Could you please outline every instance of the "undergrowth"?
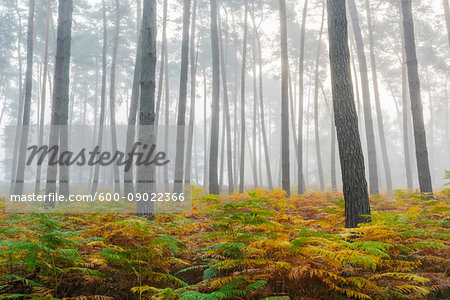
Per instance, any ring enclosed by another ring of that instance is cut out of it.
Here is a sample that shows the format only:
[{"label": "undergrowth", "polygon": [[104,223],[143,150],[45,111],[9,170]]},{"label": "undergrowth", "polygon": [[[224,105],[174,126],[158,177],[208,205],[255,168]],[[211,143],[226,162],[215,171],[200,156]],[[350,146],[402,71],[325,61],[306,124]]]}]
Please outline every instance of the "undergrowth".
[{"label": "undergrowth", "polygon": [[340,193],[316,193],[287,197],[279,190],[269,192],[261,190],[221,197],[208,195],[195,199],[192,212],[176,215],[158,215],[154,222],[128,215],[99,214],[71,215],[54,215],[42,214],[14,215],[0,214],[0,299],[87,299],[258,299],[274,297],[285,297],[277,299],[432,299],[449,297],[450,236],[450,188],[431,199],[400,191],[396,192],[394,199],[378,196],[372,198],[372,222],[353,229],[344,229],[344,202]]}]

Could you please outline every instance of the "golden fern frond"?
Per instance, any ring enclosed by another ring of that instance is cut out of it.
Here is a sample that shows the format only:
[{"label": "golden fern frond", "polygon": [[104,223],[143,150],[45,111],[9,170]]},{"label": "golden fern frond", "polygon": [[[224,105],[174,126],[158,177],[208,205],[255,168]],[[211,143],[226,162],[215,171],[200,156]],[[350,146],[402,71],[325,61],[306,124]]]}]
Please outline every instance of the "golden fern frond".
[{"label": "golden fern frond", "polygon": [[393,289],[397,291],[405,294],[409,294],[413,293],[420,296],[427,296],[431,291],[427,288],[414,285],[402,285],[398,286],[395,286]]},{"label": "golden fern frond", "polygon": [[369,276],[369,280],[374,279],[378,279],[384,277],[389,277],[394,278],[405,279],[418,282],[424,284],[430,283],[430,280],[424,277],[420,276],[416,274],[410,273],[393,272],[390,272],[386,273],[376,274],[370,277]]}]

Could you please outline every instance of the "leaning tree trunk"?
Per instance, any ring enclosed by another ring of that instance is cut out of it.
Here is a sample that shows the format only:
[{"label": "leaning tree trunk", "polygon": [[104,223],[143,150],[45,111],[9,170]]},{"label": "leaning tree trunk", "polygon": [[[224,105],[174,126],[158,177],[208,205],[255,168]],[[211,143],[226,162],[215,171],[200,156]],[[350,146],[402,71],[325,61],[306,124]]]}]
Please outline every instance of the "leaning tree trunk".
[{"label": "leaning tree trunk", "polygon": [[23,191],[25,163],[29,131],[31,100],[32,87],[33,59],[33,29],[35,1],[34,0],[30,0],[28,16],[27,46],[27,63],[25,87],[25,94],[22,126],[22,130],[18,132],[20,135],[20,145],[18,151],[18,162],[15,185],[14,186],[14,194],[21,195]]},{"label": "leaning tree trunk", "polygon": [[408,74],[409,90],[413,120],[414,136],[415,143],[418,174],[419,182],[421,193],[426,194],[432,197],[433,192],[428,158],[428,154],[426,140],[426,136],[423,118],[423,110],[421,100],[420,85],[415,44],[415,39],[411,0],[402,0],[403,31],[404,35],[406,60]]},{"label": "leaning tree trunk", "polygon": [[320,190],[324,192],[324,180],[322,163],[320,143],[319,124],[318,115],[319,107],[318,109],[319,86],[319,80],[320,80],[319,76],[320,58],[322,39],[325,11],[325,5],[326,4],[322,3],[323,7],[322,13],[322,17],[320,29],[317,53],[316,59],[315,74],[314,110],[315,130],[315,141],[317,160],[318,174],[319,176]]},{"label": "leaning tree trunk", "polygon": [[373,82],[374,96],[376,107],[378,130],[380,141],[381,150],[382,154],[383,164],[388,194],[392,194],[392,179],[390,166],[386,143],[383,121],[383,117],[381,109],[380,100],[379,90],[378,85],[378,79],[376,65],[374,46],[373,29],[371,19],[370,5],[369,0],[366,0],[366,12],[368,25],[370,54],[371,68]]},{"label": "leaning tree trunk", "polygon": [[281,62],[281,143],[282,187],[289,197],[290,193],[290,173],[289,150],[289,109],[288,86],[289,75],[288,73],[289,69],[288,58],[287,37],[286,14],[286,5],[285,0],[279,0],[280,24],[280,30]]},{"label": "leaning tree trunk", "polygon": [[220,85],[220,69],[218,33],[217,20],[217,0],[210,0],[211,37],[212,57],[213,80],[212,103],[211,128],[211,135],[209,165],[209,193],[219,195],[218,170],[218,144],[219,122],[219,107]]},{"label": "leaning tree trunk", "polygon": [[[138,136],[139,140],[142,144],[153,145],[155,137],[154,131],[155,111],[155,78],[156,56],[156,0],[144,0],[143,5],[143,15],[141,29],[142,40],[141,83],[140,108],[140,124]],[[155,167],[153,164],[149,166],[139,165],[137,169],[137,192],[141,194],[147,193],[156,192],[155,175]],[[137,215],[151,219],[154,219],[154,209],[153,202],[143,202],[141,201],[137,203]]]},{"label": "leaning tree trunk", "polygon": [[[185,124],[187,89],[189,54],[189,37],[190,15],[190,8],[191,0],[185,0],[183,8],[183,30],[182,37],[181,62],[179,96],[177,127],[176,152],[175,163],[174,193],[181,193],[183,189],[184,165],[185,132]],[[190,50],[194,52],[194,49]]]},{"label": "leaning tree trunk", "polygon": [[339,0],[327,0],[328,14],[329,50],[331,75],[334,111],[335,115],[335,122],[339,147],[345,204],[345,227],[350,228],[357,227],[359,223],[367,221],[367,216],[370,215],[370,208],[364,166],[364,161],[358,129],[357,118],[355,109],[349,59],[349,55],[345,1]]},{"label": "leaning tree trunk", "polygon": [[[46,96],[47,75],[48,71],[48,53],[49,31],[50,21],[51,7],[50,0],[47,0],[46,19],[46,28],[44,52],[44,62],[42,78],[41,101],[40,115],[39,122],[40,122],[39,127],[39,147],[43,146],[44,126]],[[41,173],[41,165],[37,165],[36,175],[35,190],[35,194],[39,194],[40,189]]]},{"label": "leaning tree trunk", "polygon": [[[102,82],[101,91],[100,110],[100,114],[98,130],[98,135],[97,146],[102,148],[103,140],[103,135],[105,119],[106,85],[106,63],[107,65],[106,59],[107,41],[106,18],[106,11],[104,5],[104,0],[102,1],[103,11],[103,37],[102,60]],[[91,196],[95,195],[97,190],[100,170],[100,165],[96,163],[95,167],[91,189]]]},{"label": "leaning tree trunk", "polygon": [[303,8],[303,13],[301,27],[300,53],[299,62],[299,92],[298,115],[298,142],[297,151],[298,175],[298,193],[302,194],[306,192],[304,175],[303,174],[303,125],[304,87],[304,66],[305,44],[305,32],[306,20],[308,4],[308,0],[305,0]]},{"label": "leaning tree trunk", "polygon": [[[55,68],[53,84],[53,92],[52,107],[51,122],[49,142],[49,147],[57,146],[60,134],[59,125],[65,122],[67,129],[67,113],[63,122],[64,117],[62,112],[63,106],[68,107],[68,99],[70,56],[70,42],[71,36],[72,10],[73,4],[72,0],[61,0],[59,3],[58,19],[57,40],[55,63]],[[49,165],[47,169],[46,194],[56,193],[56,187],[57,165]],[[50,202],[50,206],[54,206],[55,202]]]},{"label": "leaning tree trunk", "polygon": [[370,194],[379,194],[378,176],[377,167],[377,161],[375,143],[373,124],[371,109],[371,104],[368,75],[366,59],[366,56],[364,52],[364,44],[360,26],[358,14],[355,2],[354,0],[347,0],[349,5],[351,20],[356,44],[356,48],[359,64],[362,88],[363,96],[363,100],[364,116],[366,133],[369,167],[369,176]]},{"label": "leaning tree trunk", "polygon": [[268,146],[266,130],[264,112],[263,90],[262,55],[262,50],[260,36],[257,29],[253,14],[252,15],[252,19],[254,31],[256,37],[258,53],[258,68],[259,102],[261,131],[263,143],[267,176],[268,180],[269,190],[273,189],[272,175],[271,171],[269,155],[268,150]]},{"label": "leaning tree trunk", "polygon": [[228,93],[226,65],[225,61],[224,52],[222,32],[222,28],[220,28],[219,41],[220,50],[221,70],[222,79],[223,97],[224,105],[225,125],[227,149],[227,164],[228,186],[228,192],[231,193],[234,191],[233,170],[232,152],[231,131],[230,125],[231,126],[229,102]]},{"label": "leaning tree trunk", "polygon": [[[114,40],[113,45],[112,62],[111,66],[110,83],[110,118],[112,145],[112,152],[116,154],[117,148],[117,140],[115,115],[116,105],[115,107],[116,83],[116,71],[117,53],[119,36],[120,26],[120,5],[119,0],[116,0],[115,3],[116,7],[115,30]],[[113,164],[114,178],[114,189],[115,193],[120,193],[120,176],[119,169],[117,164]]]},{"label": "leaning tree trunk", "polygon": [[245,6],[244,30],[242,54],[241,84],[241,124],[240,153],[240,162],[239,193],[243,193],[244,189],[245,164],[245,119],[245,87],[246,67],[247,45],[247,21],[248,7],[247,0],[244,0]]},{"label": "leaning tree trunk", "polygon": [[189,119],[188,134],[186,154],[185,179],[185,186],[191,185],[191,178],[192,170],[191,172],[192,158],[193,138],[195,119],[196,81],[197,61],[196,56],[198,53],[195,48],[195,37],[197,0],[193,0],[192,17],[192,21],[190,39],[190,76],[191,74],[190,82],[190,108]]}]

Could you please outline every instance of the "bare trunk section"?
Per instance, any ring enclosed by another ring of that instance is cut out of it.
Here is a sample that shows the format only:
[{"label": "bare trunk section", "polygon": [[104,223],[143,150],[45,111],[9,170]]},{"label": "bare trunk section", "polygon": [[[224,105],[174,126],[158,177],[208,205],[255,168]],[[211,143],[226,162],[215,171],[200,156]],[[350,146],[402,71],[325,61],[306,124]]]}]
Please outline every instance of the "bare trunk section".
[{"label": "bare trunk section", "polygon": [[18,162],[15,185],[14,186],[14,194],[21,195],[23,191],[25,165],[25,161],[28,139],[31,108],[32,79],[33,71],[33,28],[35,4],[35,0],[30,0],[28,16],[27,46],[27,63],[25,87],[25,95],[23,112],[22,127],[18,133],[20,134],[20,145],[18,151]]},{"label": "bare trunk section", "polygon": [[364,161],[358,129],[357,118],[355,109],[349,59],[349,55],[345,1],[339,0],[327,0],[328,14],[329,50],[331,75],[334,111],[342,173],[344,200],[345,198],[345,227],[350,228],[357,227],[359,223],[366,222],[368,214],[370,216],[370,207],[364,168]]},{"label": "bare trunk section", "polygon": [[[140,142],[152,146],[155,142],[154,124],[155,118],[155,79],[156,55],[156,0],[144,0],[143,5],[143,15],[141,28],[142,42],[141,95],[140,93],[140,124],[138,136]],[[140,164],[137,169],[137,192],[142,194],[147,193],[156,192],[155,173],[155,165],[145,166]],[[137,215],[150,219],[154,219],[154,211],[153,202],[143,202],[141,201],[137,203]]]},{"label": "bare trunk section", "polygon": [[243,193],[244,189],[245,165],[245,136],[246,132],[245,131],[246,127],[245,120],[245,86],[246,68],[247,46],[247,34],[248,28],[247,23],[248,5],[247,0],[244,0],[245,6],[244,30],[242,54],[241,82],[241,122],[240,127],[241,125],[240,150],[240,160],[239,193]]},{"label": "bare trunk section", "polygon": [[[117,140],[115,114],[116,108],[115,104],[116,92],[116,72],[117,54],[119,37],[120,27],[120,5],[119,0],[116,0],[115,3],[116,16],[115,17],[115,32],[114,37],[112,59],[110,79],[110,119],[112,143],[112,152],[116,154],[117,148]],[[117,164],[113,164],[114,178],[114,189],[115,193],[120,193],[120,177],[119,168]]]},{"label": "bare trunk section", "polygon": [[380,98],[378,84],[378,79],[375,56],[374,45],[373,30],[373,26],[371,20],[371,13],[369,0],[366,0],[366,12],[368,25],[369,39],[370,58],[374,92],[374,97],[375,101],[377,118],[378,130],[380,141],[381,150],[382,154],[383,164],[388,194],[392,194],[392,178],[389,159],[387,149],[384,128],[382,110],[381,112]]},{"label": "bare trunk section", "polygon": [[[178,115],[177,122],[177,134],[176,147],[175,168],[174,189],[174,193],[181,193],[183,189],[184,165],[185,132],[186,105],[187,93],[188,68],[189,62],[189,35],[191,0],[185,0],[183,8],[183,26],[181,56],[180,84],[179,91]],[[194,49],[190,50],[194,52]]]},{"label": "bare trunk section", "polygon": [[371,104],[366,57],[364,50],[364,44],[360,26],[358,14],[355,2],[354,0],[347,0],[349,7],[353,30],[356,44],[356,48],[359,64],[363,97],[363,104],[366,135],[369,166],[369,178],[370,194],[379,194],[378,176],[377,167],[377,162],[374,132],[371,110]]},{"label": "bare trunk section", "polygon": [[186,155],[185,180],[185,186],[191,185],[192,167],[192,159],[193,137],[195,121],[196,83],[197,61],[198,52],[195,48],[195,36],[196,20],[197,0],[193,0],[192,17],[192,21],[190,39],[190,74],[191,78],[190,89],[190,107],[189,122]]},{"label": "bare trunk section", "polygon": [[323,192],[325,187],[324,184],[324,180],[322,163],[320,143],[319,125],[319,121],[318,117],[319,113],[318,103],[319,93],[319,76],[320,58],[322,39],[323,29],[324,25],[325,9],[325,3],[322,3],[323,10],[322,11],[322,16],[319,37],[317,53],[316,59],[315,74],[315,81],[314,104],[314,109],[315,131],[315,141],[317,161],[318,173],[319,177],[320,189]]},{"label": "bare trunk section", "polygon": [[304,1],[302,20],[301,27],[300,49],[299,64],[299,93],[298,116],[298,144],[297,151],[298,175],[298,193],[302,194],[306,192],[304,175],[303,172],[303,117],[304,95],[304,67],[305,45],[305,30],[307,13],[308,5],[308,0]]},{"label": "bare trunk section", "polygon": [[211,137],[210,146],[209,169],[209,193],[219,195],[218,172],[218,145],[219,121],[220,115],[219,117],[220,75],[220,68],[218,32],[217,21],[217,0],[210,0],[211,37],[212,57],[213,77],[212,100],[211,130],[210,137]]},{"label": "bare trunk section", "polygon": [[[46,24],[44,54],[44,58],[42,78],[41,99],[41,103],[39,123],[39,135],[38,140],[39,138],[38,146],[40,147],[43,145],[44,127],[45,108],[46,98],[47,72],[48,74],[48,53],[49,31],[50,21],[51,7],[50,0],[47,0],[46,9]],[[37,165],[36,175],[35,190],[35,194],[39,194],[40,189],[41,175],[41,165]]]},{"label": "bare trunk section", "polygon": [[288,51],[287,43],[286,8],[285,0],[279,0],[280,24],[280,28],[281,66],[281,156],[282,164],[281,162],[282,170],[282,189],[287,192],[288,197],[290,194],[290,173],[289,150],[289,109],[288,86],[289,74]]},{"label": "bare trunk section", "polygon": [[411,0],[402,0],[403,29],[405,45],[406,62],[408,74],[409,90],[413,120],[415,146],[416,150],[416,155],[419,183],[421,193],[425,194],[431,197],[433,196],[432,185],[429,164],[425,130],[423,118],[423,111],[420,92],[420,85],[417,62],[415,39]]}]

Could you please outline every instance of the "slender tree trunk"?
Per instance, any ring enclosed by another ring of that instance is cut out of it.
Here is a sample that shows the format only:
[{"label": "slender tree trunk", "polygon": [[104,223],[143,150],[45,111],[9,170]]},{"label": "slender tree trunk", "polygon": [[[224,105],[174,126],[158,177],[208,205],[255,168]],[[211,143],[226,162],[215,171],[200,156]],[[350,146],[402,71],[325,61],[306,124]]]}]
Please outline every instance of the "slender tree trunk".
[{"label": "slender tree trunk", "polygon": [[28,19],[27,44],[27,63],[25,87],[25,95],[23,116],[22,129],[20,132],[20,142],[18,162],[15,186],[14,187],[14,194],[21,195],[23,191],[25,164],[25,160],[28,140],[29,130],[31,102],[33,65],[33,28],[34,18],[35,2],[34,0],[30,0],[29,6]]},{"label": "slender tree trunk", "polygon": [[324,184],[324,180],[322,163],[320,143],[319,124],[318,116],[319,114],[318,102],[319,94],[319,80],[320,80],[319,76],[320,58],[322,39],[323,30],[325,13],[325,3],[322,3],[323,8],[322,13],[322,17],[320,29],[317,53],[316,59],[315,74],[315,83],[314,104],[314,108],[315,130],[315,141],[317,161],[320,189],[323,192],[325,187]]},{"label": "slender tree trunk", "polygon": [[369,0],[366,0],[366,12],[368,25],[369,39],[370,56],[372,77],[373,80],[374,96],[376,107],[378,130],[380,141],[381,150],[382,154],[383,164],[388,194],[392,194],[392,178],[389,159],[387,151],[382,112],[381,110],[380,99],[378,84],[378,80],[376,64],[374,46],[373,29],[371,20],[371,16],[370,5]]},{"label": "slender tree trunk", "polygon": [[[58,142],[60,135],[59,125],[63,125],[67,128],[67,116],[66,109],[68,106],[68,100],[70,56],[70,47],[72,16],[72,10],[73,4],[72,0],[62,0],[59,2],[57,40],[54,79],[51,122],[49,142],[50,148],[54,146],[58,147]],[[53,164],[49,164],[47,171],[46,194],[56,193],[56,186],[57,166]],[[60,174],[60,191],[64,183],[62,181],[66,178]],[[55,202],[50,202],[50,206],[55,206]],[[61,146],[63,141],[59,141]],[[58,151],[62,151],[62,146]]]},{"label": "slender tree trunk", "polygon": [[449,4],[448,0],[443,0],[444,12],[445,19],[447,30],[447,34],[449,46],[450,48],[450,13]]},{"label": "slender tree trunk", "polygon": [[[154,125],[155,117],[155,78],[156,56],[156,0],[144,0],[143,5],[143,16],[141,28],[142,42],[142,55],[140,109],[140,117],[139,140],[142,144],[153,145],[155,141]],[[137,192],[142,194],[147,193],[156,192],[155,173],[155,165],[145,166],[140,164],[137,169]],[[153,202],[143,202],[141,201],[137,203],[137,215],[152,219],[154,218],[154,211]]]},{"label": "slender tree trunk", "polygon": [[[41,101],[40,115],[39,122],[40,122],[39,127],[39,138],[38,136],[39,141],[38,143],[40,148],[43,145],[44,127],[45,108],[46,98],[47,72],[48,74],[48,53],[49,31],[51,8],[50,0],[47,0],[46,9],[46,28],[44,52],[44,58],[42,78]],[[39,194],[40,189],[41,173],[41,165],[37,165],[36,175],[35,190],[35,194]]]},{"label": "slender tree trunk", "polygon": [[[164,76],[165,80],[164,85],[165,93],[164,91],[165,99],[165,119],[164,136],[165,134],[164,143],[164,152],[168,154],[169,146],[169,119],[170,97],[169,81],[168,62],[167,39],[165,35],[164,38],[166,45],[164,49]],[[168,165],[166,164],[163,171],[164,173],[164,180],[165,192],[169,192],[170,188],[169,179],[169,175]],[[167,12],[167,7],[166,10]]]},{"label": "slender tree trunk", "polygon": [[298,116],[298,144],[297,151],[298,175],[298,193],[302,194],[306,192],[305,185],[305,181],[303,173],[303,123],[304,89],[304,67],[305,45],[305,30],[307,13],[308,5],[308,0],[304,0],[303,11],[301,27],[300,47],[299,68],[299,93]]},{"label": "slender tree trunk", "polygon": [[257,163],[257,126],[257,109],[258,97],[257,93],[256,74],[256,47],[255,38],[253,38],[252,53],[252,62],[253,84],[253,94],[254,98],[253,109],[253,126],[252,131],[253,129],[252,140],[253,161],[254,169],[253,167],[254,186],[255,190],[258,186]]},{"label": "slender tree trunk", "polygon": [[[111,66],[110,83],[110,119],[112,143],[112,152],[116,154],[117,148],[117,140],[115,115],[116,105],[115,107],[116,89],[116,70],[117,54],[119,37],[120,27],[120,5],[119,0],[115,1],[116,10],[115,25],[115,31],[113,45],[112,62]],[[114,178],[114,187],[115,193],[120,193],[120,176],[119,169],[117,164],[113,164]]]},{"label": "slender tree trunk", "polygon": [[22,22],[20,13],[18,7],[18,0],[16,0],[15,10],[17,14],[18,18],[18,34],[17,45],[18,65],[19,69],[18,84],[19,89],[18,102],[18,115],[16,125],[16,133],[14,143],[14,148],[12,166],[11,182],[10,193],[14,193],[17,168],[18,151],[20,141],[21,131],[21,126],[23,122],[23,87],[22,82],[23,78],[22,63],[21,42],[22,38]]},{"label": "slender tree trunk", "polygon": [[219,32],[220,30],[219,39],[220,54],[221,66],[222,84],[223,90],[223,98],[224,104],[223,108],[224,112],[226,130],[227,158],[227,163],[228,193],[232,193],[234,191],[233,170],[232,152],[231,131],[231,126],[230,113],[228,93],[227,76],[227,68],[224,55],[225,55],[223,43],[222,29],[219,25]]},{"label": "slender tree trunk", "polygon": [[198,51],[195,47],[196,12],[197,8],[197,0],[193,0],[192,17],[192,21],[190,39],[190,63],[191,67],[190,72],[191,77],[190,90],[190,108],[189,123],[188,132],[186,161],[185,174],[185,186],[191,185],[192,167],[192,160],[193,138],[195,119],[196,81],[197,61]]},{"label": "slender tree trunk", "polygon": [[206,74],[205,67],[203,70],[203,78],[204,96],[203,94],[204,102],[203,110],[204,116],[204,158],[203,183],[203,187],[205,190],[208,185],[208,163],[207,165],[208,158],[208,154],[207,156],[208,151],[207,140],[208,142],[207,131],[207,91]]},{"label": "slender tree trunk", "polygon": [[[96,69],[95,67],[96,73],[95,85],[94,104],[94,129],[92,145],[95,145],[95,141],[97,136],[98,128],[98,119],[97,115],[98,111],[98,84],[99,80],[98,61],[98,57],[95,58],[96,65]],[[92,188],[92,180],[94,168],[90,166],[89,178],[88,180],[89,188]],[[127,195],[126,192],[125,195]]]},{"label": "slender tree trunk", "polygon": [[[183,169],[184,165],[185,129],[185,124],[187,89],[188,70],[189,58],[189,37],[190,15],[190,8],[191,0],[185,0],[183,8],[183,31],[182,38],[181,61],[180,80],[178,112],[177,127],[176,155],[175,164],[174,193],[180,193],[183,189],[183,181],[184,173]],[[191,51],[195,51],[195,49],[191,49]]]},{"label": "slender tree trunk", "polygon": [[357,227],[359,223],[366,222],[368,214],[370,216],[370,207],[364,168],[364,161],[358,129],[357,118],[354,104],[352,83],[350,70],[349,55],[345,1],[339,0],[327,0],[328,14],[329,50],[334,111],[341,165],[344,197],[345,201],[345,227],[350,228]]},{"label": "slender tree trunk", "polygon": [[252,19],[254,30],[256,37],[258,52],[258,68],[259,90],[259,105],[261,125],[262,137],[263,141],[266,170],[268,180],[269,190],[273,190],[272,174],[271,170],[270,163],[268,148],[268,144],[266,131],[265,120],[264,108],[263,91],[263,87],[262,56],[262,50],[260,36],[257,29],[254,18],[252,13]]},{"label": "slender tree trunk", "polygon": [[245,6],[244,30],[242,54],[241,82],[241,125],[240,123],[241,128],[240,149],[240,162],[239,193],[243,193],[244,189],[245,165],[245,131],[246,127],[245,120],[245,86],[246,68],[247,46],[247,33],[248,29],[247,23],[248,5],[247,0],[244,0]]},{"label": "slender tree trunk", "polygon": [[327,97],[322,85],[321,84],[321,89],[326,105],[330,118],[330,133],[331,137],[330,146],[331,150],[330,151],[330,167],[331,175],[330,173],[332,187],[332,191],[337,191],[336,169],[336,132],[334,124],[335,123],[334,118],[333,107],[329,103],[327,99]]},{"label": "slender tree trunk", "polygon": [[282,189],[287,192],[288,197],[290,194],[290,173],[289,150],[289,108],[288,87],[289,73],[288,52],[287,43],[286,8],[285,0],[279,0],[280,24],[280,34],[281,56],[281,135],[282,177]]},{"label": "slender tree trunk", "polygon": [[360,26],[358,14],[355,2],[354,0],[347,0],[349,5],[350,13],[354,35],[356,43],[356,47],[359,64],[363,96],[364,119],[365,121],[366,136],[368,153],[369,169],[369,176],[370,194],[379,194],[378,179],[377,162],[374,133],[371,109],[369,85],[366,57],[364,50],[364,44]]},{"label": "slender tree trunk", "polygon": [[420,83],[419,79],[416,53],[414,27],[412,13],[411,0],[402,0],[403,29],[405,45],[406,61],[408,74],[409,90],[413,120],[414,135],[419,184],[421,193],[426,194],[432,197],[433,192],[428,158],[428,154],[426,140],[426,136],[423,118],[423,111],[420,92]]},{"label": "slender tree trunk", "polygon": [[220,118],[219,113],[220,79],[220,68],[218,32],[217,21],[217,0],[210,0],[211,35],[212,58],[213,76],[212,106],[211,125],[211,135],[209,165],[209,192],[212,194],[219,194],[218,174],[218,148],[219,118]]},{"label": "slender tree trunk", "polygon": [[[130,153],[135,139],[135,130],[137,115],[139,101],[141,68],[142,53],[141,36],[139,32],[141,24],[140,1],[138,1],[137,26],[138,35],[137,36],[136,55],[134,69],[132,88],[131,95],[130,107],[128,117],[128,121],[126,141],[126,153]],[[134,193],[133,176],[133,164],[131,164],[128,170],[124,170],[124,195],[126,196],[131,193]],[[165,42],[164,37],[164,24],[163,26],[163,39],[162,44],[166,43]],[[161,76],[159,80],[162,80]]]},{"label": "slender tree trunk", "polygon": [[[97,146],[101,148],[103,147],[103,136],[105,120],[106,92],[106,68],[107,60],[106,62],[107,39],[106,16],[106,11],[104,6],[104,0],[102,0],[103,12],[103,37],[102,60],[102,80],[101,91],[100,114],[99,122],[98,135]],[[95,166],[92,185],[91,188],[91,195],[93,196],[96,194],[98,185],[100,170],[100,165],[96,164]]]}]

